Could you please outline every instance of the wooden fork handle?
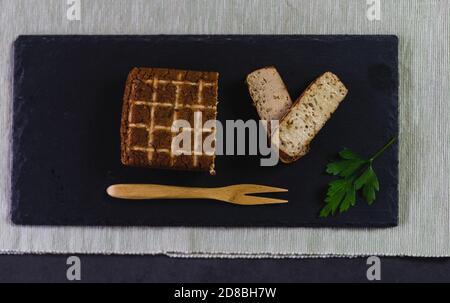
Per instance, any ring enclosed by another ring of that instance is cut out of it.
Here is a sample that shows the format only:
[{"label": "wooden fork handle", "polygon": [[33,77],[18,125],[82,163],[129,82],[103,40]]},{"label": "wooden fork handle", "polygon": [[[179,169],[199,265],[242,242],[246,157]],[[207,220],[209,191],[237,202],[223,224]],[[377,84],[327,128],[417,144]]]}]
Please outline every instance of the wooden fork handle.
[{"label": "wooden fork handle", "polygon": [[218,188],[207,188],[185,187],[172,186],[148,184],[119,184],[110,186],[107,190],[108,195],[116,198],[125,199],[132,199],[136,200],[147,199],[191,199],[195,198],[200,199],[216,199],[216,196]]}]

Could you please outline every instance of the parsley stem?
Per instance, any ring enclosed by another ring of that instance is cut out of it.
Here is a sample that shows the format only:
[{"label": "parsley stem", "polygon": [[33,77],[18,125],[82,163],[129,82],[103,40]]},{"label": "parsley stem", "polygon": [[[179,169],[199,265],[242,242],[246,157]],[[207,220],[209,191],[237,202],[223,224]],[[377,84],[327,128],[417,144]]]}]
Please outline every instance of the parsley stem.
[{"label": "parsley stem", "polygon": [[388,148],[396,141],[397,137],[393,137],[390,141],[377,152],[369,159],[370,163],[371,163],[382,154],[383,154],[386,149]]}]

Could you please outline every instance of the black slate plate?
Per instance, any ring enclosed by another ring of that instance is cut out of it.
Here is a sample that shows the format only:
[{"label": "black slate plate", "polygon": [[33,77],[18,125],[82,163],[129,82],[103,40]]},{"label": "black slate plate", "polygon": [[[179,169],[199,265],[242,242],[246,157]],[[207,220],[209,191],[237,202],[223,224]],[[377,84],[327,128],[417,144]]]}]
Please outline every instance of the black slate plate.
[{"label": "black slate plate", "polygon": [[[393,226],[397,225],[398,183],[398,158],[397,145],[387,151],[374,165],[382,186],[376,202],[371,208],[359,198],[356,206],[347,213],[326,219],[318,219],[318,213],[322,206],[327,184],[332,178],[323,173],[327,161],[345,146],[365,155],[371,155],[398,132],[398,39],[394,36],[20,36],[15,43],[14,68],[14,104],[12,194],[12,219],[14,223],[28,225],[86,225],[213,226],[307,226],[374,227]],[[216,165],[218,174],[213,178],[205,173],[168,171],[123,167],[120,162],[119,147],[119,127],[124,84],[128,72],[135,66],[161,67],[220,71],[219,106],[219,120],[258,119],[244,83],[245,76],[253,70],[268,65],[276,65],[294,99],[320,74],[329,70],[335,72],[349,88],[349,95],[313,142],[310,154],[294,164],[260,168],[257,156],[219,156]],[[196,186],[220,186],[238,183],[256,183],[289,188],[289,204],[252,207],[235,206],[211,201],[128,201],[111,199],[104,190],[114,183],[151,183]]]}]

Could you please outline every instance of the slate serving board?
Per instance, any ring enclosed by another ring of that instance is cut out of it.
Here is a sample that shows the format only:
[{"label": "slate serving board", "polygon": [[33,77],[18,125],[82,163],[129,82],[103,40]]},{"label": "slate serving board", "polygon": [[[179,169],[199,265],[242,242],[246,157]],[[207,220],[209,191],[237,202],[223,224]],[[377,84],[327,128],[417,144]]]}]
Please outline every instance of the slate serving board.
[{"label": "slate serving board", "polygon": [[[358,197],[357,205],[347,213],[325,219],[318,218],[318,213],[323,206],[327,183],[333,179],[324,172],[328,160],[344,147],[348,147],[365,156],[370,156],[398,132],[398,39],[394,36],[20,36],[14,44],[14,91],[12,189],[11,221],[20,225],[129,226],[229,226],[384,227],[397,225],[398,203],[398,149],[396,144],[377,160],[374,167],[380,179],[381,188],[376,203],[370,207]],[[259,156],[218,156],[216,163],[217,176],[212,177],[205,173],[123,167],[120,161],[120,118],[124,85],[128,72],[135,66],[219,71],[220,75],[219,88],[219,121],[257,119],[244,80],[246,75],[256,69],[268,65],[277,66],[294,100],[320,74],[329,70],[337,74],[350,90],[348,96],[313,142],[310,154],[294,164],[271,167],[259,167]],[[115,183],[151,183],[190,186],[221,186],[239,183],[255,183],[289,188],[289,193],[275,196],[289,198],[289,204],[252,207],[237,206],[205,200],[128,201],[109,198],[104,189]]]}]

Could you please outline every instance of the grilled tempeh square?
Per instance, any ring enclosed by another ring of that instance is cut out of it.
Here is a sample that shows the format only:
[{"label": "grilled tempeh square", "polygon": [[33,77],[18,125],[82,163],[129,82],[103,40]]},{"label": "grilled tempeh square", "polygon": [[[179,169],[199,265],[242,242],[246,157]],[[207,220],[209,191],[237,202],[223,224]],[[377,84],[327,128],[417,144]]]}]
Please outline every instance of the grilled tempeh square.
[{"label": "grilled tempeh square", "polygon": [[[214,151],[205,153],[202,149],[204,140],[210,135],[215,135],[215,128],[203,128],[204,123],[208,120],[215,120],[217,116],[218,73],[157,68],[134,68],[129,74],[126,84],[123,105],[121,128],[121,160],[124,165],[191,170],[204,170],[214,174]],[[191,131],[192,137],[190,149],[182,154],[176,153],[171,148],[173,138],[182,131]],[[187,120],[192,128],[173,131],[172,124],[178,120]],[[200,115],[202,119],[195,121]],[[195,136],[200,132],[201,136]]]}]

